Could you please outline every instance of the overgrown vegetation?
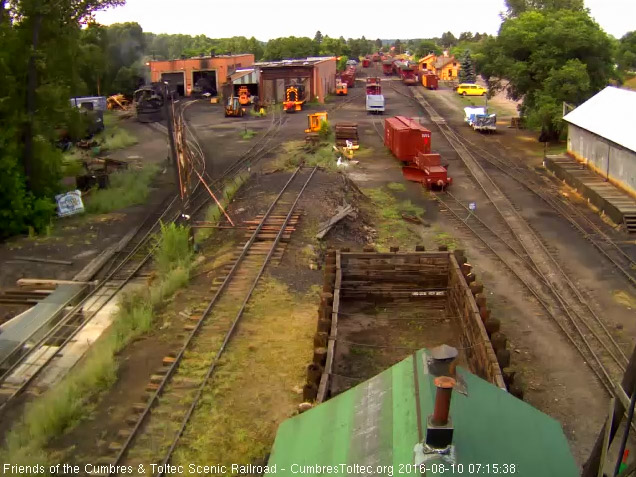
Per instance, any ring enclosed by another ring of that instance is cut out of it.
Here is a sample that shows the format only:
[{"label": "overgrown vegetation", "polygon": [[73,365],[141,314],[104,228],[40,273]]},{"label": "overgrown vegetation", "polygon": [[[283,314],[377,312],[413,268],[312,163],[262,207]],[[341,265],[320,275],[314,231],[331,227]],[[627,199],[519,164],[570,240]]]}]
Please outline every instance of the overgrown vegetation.
[{"label": "overgrown vegetation", "polygon": [[[225,210],[232,200],[236,193],[249,177],[249,173],[242,173],[233,179],[224,189],[222,197],[217,197],[221,203],[222,206]],[[218,224],[224,215],[216,203],[212,203],[207,209],[205,215],[205,221],[212,225]],[[206,240],[212,236],[214,232],[215,228],[200,228],[196,231],[195,239],[198,243]]]},{"label": "overgrown vegetation", "polygon": [[338,157],[333,148],[331,142],[322,144],[314,150],[307,150],[303,141],[290,141],[282,144],[282,150],[273,163],[273,167],[279,170],[285,170],[289,171],[294,170],[304,161],[304,165],[312,167],[317,166],[328,171],[334,172],[338,170],[337,161]]},{"label": "overgrown vegetation", "polygon": [[403,246],[411,246],[418,241],[418,236],[409,230],[407,223],[402,219],[402,214],[419,217],[423,215],[424,209],[415,205],[410,200],[400,201],[391,193],[381,188],[363,189],[363,191],[371,200],[372,204],[368,211],[377,218],[374,223],[378,232],[377,246],[381,251],[388,250],[390,246],[394,245]]},{"label": "overgrown vegetation", "polygon": [[86,200],[85,207],[86,211],[90,213],[106,213],[145,202],[150,192],[150,184],[153,178],[160,168],[156,165],[152,164],[148,164],[140,168],[135,168],[116,172],[110,175],[110,186],[105,189],[94,190]]},{"label": "overgrown vegetation", "polygon": [[54,387],[27,405],[22,418],[7,434],[5,447],[0,454],[0,459],[4,462],[28,465],[47,463],[50,459],[45,449],[46,443],[59,436],[90,414],[100,394],[111,386],[115,380],[118,366],[117,355],[126,345],[143,334],[151,331],[154,319],[168,297],[188,282],[192,255],[188,242],[189,228],[181,226],[170,225],[163,227],[157,241],[156,253],[161,277],[155,285],[136,289],[123,295],[111,326],[70,374]]},{"label": "overgrown vegetation", "polygon": [[178,446],[173,461],[175,465],[197,462],[211,461],[225,465],[238,462],[259,462],[271,448],[278,425],[292,414],[302,399],[301,389],[305,381],[307,350],[311,346],[320,287],[314,287],[306,294],[294,293],[288,286],[270,277],[263,277],[249,304],[240,326],[203,396],[182,439],[187,445]]},{"label": "overgrown vegetation", "polygon": [[137,138],[127,130],[114,125],[113,127],[107,129],[95,137],[95,140],[99,142],[103,150],[113,150],[125,148],[135,144],[138,142]]},{"label": "overgrown vegetation", "polygon": [[[256,135],[255,131],[251,129],[246,129],[244,130],[239,132],[239,136],[244,140],[248,140],[252,138]],[[256,115],[260,115],[257,112]],[[253,112],[253,110],[250,111]]]}]

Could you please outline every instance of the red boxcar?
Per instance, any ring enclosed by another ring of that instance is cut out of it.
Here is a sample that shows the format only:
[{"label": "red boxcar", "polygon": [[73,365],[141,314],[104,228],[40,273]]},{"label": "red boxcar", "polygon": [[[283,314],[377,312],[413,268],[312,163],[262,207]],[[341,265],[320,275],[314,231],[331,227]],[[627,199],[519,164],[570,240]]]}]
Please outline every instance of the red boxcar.
[{"label": "red boxcar", "polygon": [[375,62],[379,62],[381,57],[380,58],[380,54],[376,53],[375,52],[372,56],[372,61]]},{"label": "red boxcar", "polygon": [[432,73],[424,73],[426,74],[422,74],[422,85],[427,88],[431,90],[435,90],[438,89],[438,79],[436,75]]},{"label": "red boxcar", "polygon": [[385,131],[384,144],[391,150],[395,157],[402,161],[409,162],[413,161],[418,153],[429,154],[431,147],[431,132],[422,126],[417,122],[402,116],[385,119]]},{"label": "red boxcar", "polygon": [[393,74],[393,61],[391,60],[384,60],[382,63],[382,67],[383,73],[384,75],[389,76]]},{"label": "red boxcar", "polygon": [[368,58],[364,58],[362,62],[362,67],[365,68],[369,67],[370,65],[370,60]]}]

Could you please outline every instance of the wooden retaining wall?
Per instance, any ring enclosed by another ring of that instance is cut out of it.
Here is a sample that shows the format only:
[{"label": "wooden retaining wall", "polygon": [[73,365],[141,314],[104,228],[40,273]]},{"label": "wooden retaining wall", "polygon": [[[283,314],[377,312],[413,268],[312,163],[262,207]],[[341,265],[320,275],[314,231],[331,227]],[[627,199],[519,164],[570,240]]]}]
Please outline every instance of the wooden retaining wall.
[{"label": "wooden retaining wall", "polygon": [[[365,247],[364,252],[351,252],[347,249],[328,251],[326,255],[325,272],[318,317],[317,329],[314,339],[314,353],[312,363],[307,366],[307,382],[303,390],[304,401],[320,403],[329,398],[330,377],[333,368],[338,328],[338,315],[342,299],[368,299],[404,301],[407,307],[409,301],[424,299],[444,300],[448,316],[457,318],[460,342],[472,372],[503,389],[507,389],[500,369],[509,365],[509,353],[506,349],[506,339],[499,331],[499,320],[490,316],[483,294],[483,286],[476,281],[471,268],[461,250],[450,253],[440,246],[440,251],[425,252],[423,247],[417,247],[415,252],[400,252],[397,247],[391,249],[391,253],[376,253],[372,247]],[[495,338],[497,351],[493,347],[491,337]]]},{"label": "wooden retaining wall", "polygon": [[[499,332],[499,322],[491,318],[487,309],[481,313],[474,296],[483,293],[483,286],[473,279],[471,266],[463,262],[464,272],[459,266],[456,256],[451,254],[449,258],[448,293],[447,308],[448,306],[448,315],[458,317],[461,330],[460,339],[464,353],[473,373],[503,389],[506,389],[499,363],[488,334]],[[486,325],[491,327],[488,331]]]}]

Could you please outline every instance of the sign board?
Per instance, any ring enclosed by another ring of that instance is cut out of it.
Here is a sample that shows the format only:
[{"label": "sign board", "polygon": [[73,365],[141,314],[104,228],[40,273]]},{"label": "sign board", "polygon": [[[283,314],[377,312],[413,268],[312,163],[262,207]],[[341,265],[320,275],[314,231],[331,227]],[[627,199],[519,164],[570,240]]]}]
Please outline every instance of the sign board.
[{"label": "sign board", "polygon": [[81,191],[77,190],[73,190],[64,194],[55,195],[55,199],[57,203],[58,211],[58,216],[61,217],[72,215],[83,212],[84,211],[84,207],[81,196]]},{"label": "sign board", "polygon": [[476,202],[470,202],[468,208],[470,209],[468,210],[475,211],[476,209]]}]

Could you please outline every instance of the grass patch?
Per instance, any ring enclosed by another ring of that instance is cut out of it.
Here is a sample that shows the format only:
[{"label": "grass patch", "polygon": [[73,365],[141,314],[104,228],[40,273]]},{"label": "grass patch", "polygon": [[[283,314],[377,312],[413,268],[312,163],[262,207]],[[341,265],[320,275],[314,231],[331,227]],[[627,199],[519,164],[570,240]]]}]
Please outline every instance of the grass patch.
[{"label": "grass patch", "polygon": [[88,213],[106,213],[133,205],[144,203],[149,195],[150,189],[150,184],[153,178],[159,170],[159,166],[152,164],[148,164],[141,168],[137,169],[132,169],[116,172],[110,175],[110,185],[107,189],[94,190],[92,194],[86,199],[85,208]]},{"label": "grass patch", "polygon": [[388,188],[393,191],[404,191],[406,190],[406,186],[404,184],[395,182],[390,182],[392,183],[387,184],[387,188]]},{"label": "grass patch", "polygon": [[87,354],[85,358],[61,382],[27,405],[20,421],[7,433],[5,446],[0,455],[2,461],[14,464],[33,465],[50,465],[54,459],[46,453],[45,446],[53,439],[60,436],[90,414],[97,402],[100,394],[106,390],[115,382],[118,366],[117,353],[133,340],[152,329],[157,312],[164,304],[166,298],[188,282],[191,262],[185,257],[192,257],[191,253],[183,254],[182,249],[175,246],[175,242],[181,244],[190,231],[183,227],[163,227],[158,244],[158,254],[171,258],[170,265],[165,264],[165,274],[162,280],[150,288],[146,287],[124,294],[114,315],[112,325]]},{"label": "grass patch", "polygon": [[187,266],[192,260],[193,254],[189,244],[189,229],[172,223],[168,224],[161,224],[161,233],[157,238],[157,247],[154,258],[159,272],[164,276],[174,269]]},{"label": "grass patch", "polygon": [[250,129],[246,129],[244,130],[239,132],[239,136],[244,140],[248,140],[252,138],[256,135],[256,132],[254,130]]},{"label": "grass patch", "polygon": [[624,86],[632,90],[636,91],[636,75],[632,75],[627,77],[626,76],[623,86]]},{"label": "grass patch", "polygon": [[435,242],[439,245],[443,245],[447,246],[449,250],[453,250],[457,248],[458,244],[456,240],[449,234],[445,232],[438,232],[435,236]]},{"label": "grass patch", "polygon": [[374,223],[378,232],[378,246],[381,251],[388,250],[391,245],[406,246],[410,246],[419,240],[418,236],[409,229],[406,223],[402,218],[402,214],[413,215],[420,217],[424,213],[424,209],[415,205],[410,200],[399,201],[389,192],[379,188],[374,189],[363,189],[363,191],[371,200],[372,206],[369,212],[376,217]]},{"label": "grass patch", "polygon": [[100,144],[102,150],[113,150],[125,148],[133,145],[138,142],[137,138],[127,130],[115,125],[108,125],[105,119],[105,130],[95,136],[95,140]]},{"label": "grass patch", "polygon": [[84,167],[82,161],[82,155],[79,149],[73,147],[68,151],[63,153],[62,168],[62,177],[74,177],[80,175],[84,172]]},{"label": "grass patch", "polygon": [[[227,207],[232,200],[236,193],[249,177],[249,173],[242,173],[224,187],[223,197],[219,199],[224,210],[228,208]],[[224,214],[215,202],[206,209],[205,217],[205,221],[211,224],[218,224]],[[215,230],[214,228],[198,228],[195,234],[195,241],[199,243],[210,238],[213,234]]]},{"label": "grass patch", "polygon": [[283,144],[282,149],[273,163],[273,168],[277,170],[293,171],[304,161],[305,165],[312,167],[317,166],[325,170],[333,172],[338,171],[337,162],[337,157],[331,143],[324,143],[312,152],[308,152],[305,148],[305,143],[302,141],[290,141]]},{"label": "grass patch", "polygon": [[616,302],[631,309],[636,309],[636,298],[627,292],[621,290],[617,290],[613,292],[613,297]]},{"label": "grass patch", "polygon": [[318,303],[318,293],[314,287],[309,294],[294,293],[284,284],[270,277],[263,277],[251,301],[239,327],[193,416],[173,459],[173,463],[177,465],[193,462],[212,462],[225,465],[241,462],[253,463],[260,462],[270,450],[279,424],[291,415],[302,400],[301,390],[305,380],[307,359],[311,359],[312,336],[315,330],[315,315]]}]

